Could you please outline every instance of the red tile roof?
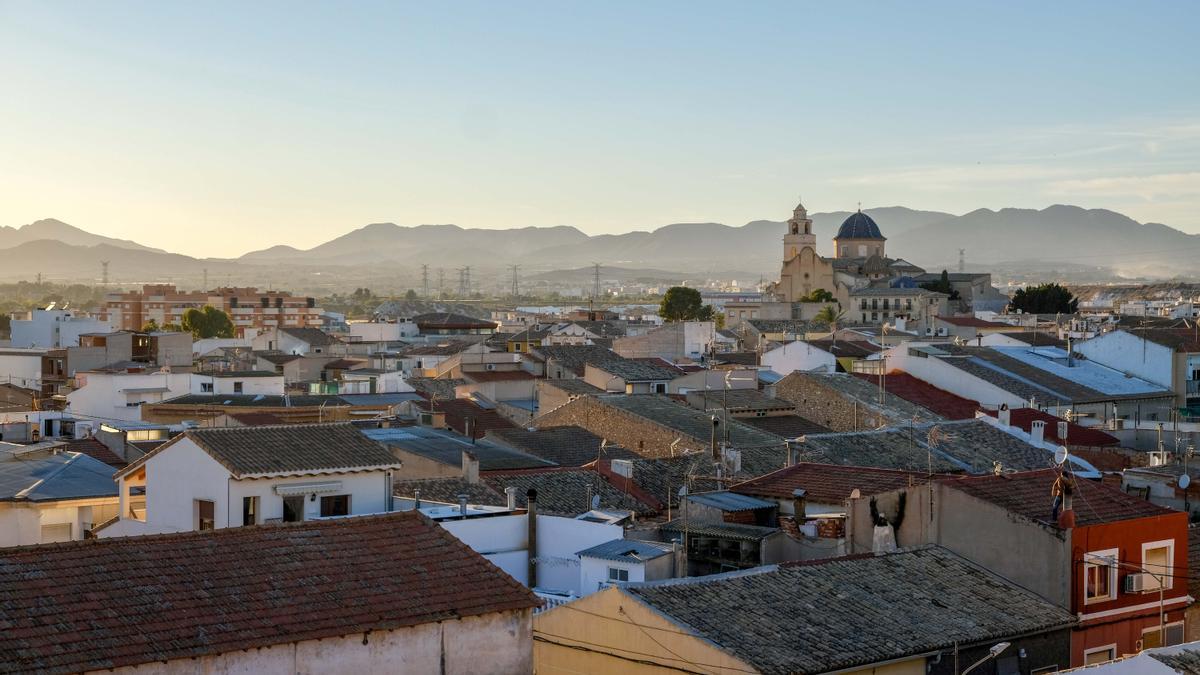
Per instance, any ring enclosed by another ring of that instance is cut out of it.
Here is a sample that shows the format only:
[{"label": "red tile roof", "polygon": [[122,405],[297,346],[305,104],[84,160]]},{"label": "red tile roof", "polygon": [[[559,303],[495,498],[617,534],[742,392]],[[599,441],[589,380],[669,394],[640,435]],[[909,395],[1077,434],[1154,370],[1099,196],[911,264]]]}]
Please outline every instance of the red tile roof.
[{"label": "red tile roof", "polygon": [[964,327],[988,328],[1003,329],[1012,329],[1012,325],[1004,323],[987,321],[973,317],[963,316],[959,317],[953,316],[939,316],[936,318],[948,324]]},{"label": "red tile roof", "polygon": [[909,471],[803,462],[733,486],[730,490],[737,493],[770,498],[791,499],[795,489],[804,489],[808,500],[824,504],[839,504],[849,498],[856,488],[864,496],[885,492],[927,482],[927,474]]},{"label": "red tile roof", "polygon": [[68,440],[62,450],[81,453],[115,468],[124,468],[128,463],[102,443],[94,438]]},{"label": "red tile roof", "polygon": [[5,636],[0,643],[0,671],[72,672],[109,669],[251,649],[298,641],[365,633],[534,607],[540,602],[531,592],[439,526],[416,512],[161,535],[102,539],[5,549],[0,555],[0,620]]},{"label": "red tile roof", "polygon": [[[885,391],[929,410],[947,419],[953,420],[962,419],[973,419],[979,407],[978,403],[941,389],[911,375],[900,371],[890,371],[884,378]],[[861,373],[854,374],[861,378],[878,386],[879,376]]]},{"label": "red tile roof", "polygon": [[[946,485],[1035,521],[1052,524],[1051,520],[1053,499],[1051,489],[1057,475],[1057,469],[1044,469],[1035,471],[1006,474],[963,477],[945,480]],[[1076,479],[1077,488],[1073,502],[1077,527],[1174,514],[1187,518],[1182,513],[1161,507],[1112,487],[1084,479]]]},{"label": "red tile roof", "polygon": [[[446,425],[460,434],[467,435],[467,419],[472,421],[472,435],[476,438],[483,438],[489,430],[515,428],[517,426],[494,410],[483,408],[469,399],[444,399],[438,398],[432,405],[434,411],[444,413]],[[418,407],[424,411],[428,411],[432,408],[430,402],[419,402]]]},{"label": "red tile roof", "polygon": [[[1044,440],[1065,445],[1098,446],[1115,446],[1120,445],[1120,440],[1100,429],[1085,427],[1072,423],[1068,423],[1067,439],[1060,438],[1058,432],[1058,423],[1064,420],[1049,413],[1030,408],[1019,408],[1010,410],[1010,424],[1027,432],[1031,432],[1033,420],[1045,421]],[[984,410],[987,414],[993,417],[997,417],[999,412],[992,410]]]}]

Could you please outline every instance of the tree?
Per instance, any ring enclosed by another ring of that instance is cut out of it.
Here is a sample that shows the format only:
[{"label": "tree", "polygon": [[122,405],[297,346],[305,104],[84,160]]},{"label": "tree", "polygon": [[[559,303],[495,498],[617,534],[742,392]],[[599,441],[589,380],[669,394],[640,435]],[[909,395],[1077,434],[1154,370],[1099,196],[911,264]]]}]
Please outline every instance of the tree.
[{"label": "tree", "polygon": [[214,307],[207,305],[201,309],[190,308],[183,314],[181,327],[186,332],[190,332],[195,339],[201,339],[217,337],[224,338],[234,338],[234,325],[228,314]]},{"label": "tree", "polygon": [[845,314],[838,306],[831,305],[827,305],[820,310],[813,318],[813,324],[826,327],[831,331],[836,331],[838,323],[844,318]]},{"label": "tree", "polygon": [[418,299],[417,292],[413,289],[408,289],[405,295],[405,299],[408,301],[414,301]]},{"label": "tree", "polygon": [[712,305],[704,305],[699,291],[691,288],[675,286],[668,289],[660,303],[659,314],[665,321],[713,321],[715,313]]},{"label": "tree", "polygon": [[944,269],[941,273],[940,280],[933,282],[927,282],[919,285],[922,289],[948,294],[950,300],[956,300],[960,299],[960,293],[954,289],[949,279],[948,271]]},{"label": "tree", "polygon": [[160,328],[156,320],[152,318],[144,323],[141,328],[140,331],[145,333],[158,332]]},{"label": "tree", "polygon": [[1009,311],[1019,311],[1031,314],[1040,314],[1073,313],[1077,311],[1078,301],[1068,289],[1056,283],[1046,283],[1038,286],[1018,289],[1013,296],[1009,306]]},{"label": "tree", "polygon": [[806,303],[813,303],[834,302],[835,299],[832,293],[822,288],[819,288],[812,291],[808,294],[800,298],[799,302]]}]

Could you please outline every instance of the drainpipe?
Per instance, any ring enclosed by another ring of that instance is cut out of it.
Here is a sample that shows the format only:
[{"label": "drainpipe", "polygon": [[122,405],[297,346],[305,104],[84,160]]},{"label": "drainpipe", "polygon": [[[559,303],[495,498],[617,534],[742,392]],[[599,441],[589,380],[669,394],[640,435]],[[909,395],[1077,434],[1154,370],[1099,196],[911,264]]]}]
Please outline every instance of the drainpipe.
[{"label": "drainpipe", "polygon": [[528,563],[528,586],[534,589],[537,585],[536,553],[537,551],[537,489],[530,488],[527,492],[527,541]]}]

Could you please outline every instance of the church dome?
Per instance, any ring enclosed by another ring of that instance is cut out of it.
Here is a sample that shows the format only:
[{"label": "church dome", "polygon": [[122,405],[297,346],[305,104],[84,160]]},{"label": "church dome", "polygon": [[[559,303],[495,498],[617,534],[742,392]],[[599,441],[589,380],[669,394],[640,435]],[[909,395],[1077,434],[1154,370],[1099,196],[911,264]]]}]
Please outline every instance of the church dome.
[{"label": "church dome", "polygon": [[874,220],[860,210],[850,216],[843,222],[834,239],[867,239],[886,240]]}]

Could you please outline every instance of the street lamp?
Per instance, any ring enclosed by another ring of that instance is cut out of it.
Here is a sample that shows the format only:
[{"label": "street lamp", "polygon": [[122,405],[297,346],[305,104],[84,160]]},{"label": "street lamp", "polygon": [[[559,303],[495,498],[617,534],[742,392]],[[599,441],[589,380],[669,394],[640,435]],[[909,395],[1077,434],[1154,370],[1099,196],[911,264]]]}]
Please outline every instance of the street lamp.
[{"label": "street lamp", "polygon": [[991,660],[996,658],[1010,646],[1010,642],[1000,642],[990,648],[989,653],[962,671],[959,675],[966,675],[978,667]]}]

